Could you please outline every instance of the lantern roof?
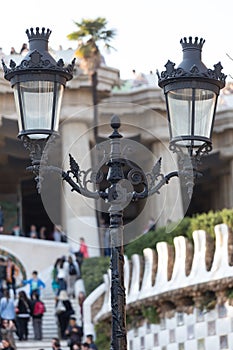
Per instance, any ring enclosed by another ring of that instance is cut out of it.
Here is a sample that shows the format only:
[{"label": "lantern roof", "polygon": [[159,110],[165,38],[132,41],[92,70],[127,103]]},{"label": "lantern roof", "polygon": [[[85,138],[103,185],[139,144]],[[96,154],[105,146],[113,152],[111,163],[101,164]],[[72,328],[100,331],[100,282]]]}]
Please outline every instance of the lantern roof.
[{"label": "lantern roof", "polygon": [[5,78],[10,81],[14,76],[18,75],[22,75],[28,73],[47,73],[58,74],[64,77],[67,81],[72,79],[75,60],[74,58],[71,63],[65,66],[63,59],[56,61],[48,51],[48,41],[51,33],[50,29],[45,30],[44,26],[41,30],[37,27],[35,30],[32,28],[26,30],[29,42],[29,51],[23,59],[18,65],[11,59],[8,68],[5,63],[3,59],[2,62],[4,73]]},{"label": "lantern roof", "polygon": [[169,60],[168,61],[165,66],[166,70],[161,72],[161,75],[157,70],[158,81],[158,85],[163,88],[167,84],[180,79],[187,80],[193,79],[198,80],[207,80],[222,89],[225,85],[226,75],[221,72],[223,68],[220,62],[214,65],[214,69],[208,69],[204,64],[201,59],[201,54],[203,45],[205,40],[201,38],[201,39],[189,37],[188,40],[186,37],[180,40],[183,51],[183,60],[176,69],[175,64]]}]

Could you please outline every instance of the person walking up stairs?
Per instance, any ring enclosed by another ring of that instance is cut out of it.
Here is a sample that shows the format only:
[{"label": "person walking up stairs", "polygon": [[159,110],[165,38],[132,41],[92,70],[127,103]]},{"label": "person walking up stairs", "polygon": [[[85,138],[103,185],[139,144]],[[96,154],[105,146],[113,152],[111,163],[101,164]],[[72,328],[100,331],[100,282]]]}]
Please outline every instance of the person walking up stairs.
[{"label": "person walking up stairs", "polygon": [[[51,341],[53,337],[58,337],[58,330],[57,319],[55,315],[55,303],[53,293],[46,295],[46,299],[42,299],[45,305],[46,311],[43,317],[42,329],[43,339],[41,340],[34,340],[34,335],[32,323],[32,319],[30,319],[28,326],[29,333],[27,341],[22,341],[16,340],[17,350],[37,350],[41,349],[46,350],[51,350]],[[62,350],[69,350],[69,346],[67,346],[67,340],[60,340]],[[77,300],[73,298],[72,303],[75,311],[79,306]]]}]

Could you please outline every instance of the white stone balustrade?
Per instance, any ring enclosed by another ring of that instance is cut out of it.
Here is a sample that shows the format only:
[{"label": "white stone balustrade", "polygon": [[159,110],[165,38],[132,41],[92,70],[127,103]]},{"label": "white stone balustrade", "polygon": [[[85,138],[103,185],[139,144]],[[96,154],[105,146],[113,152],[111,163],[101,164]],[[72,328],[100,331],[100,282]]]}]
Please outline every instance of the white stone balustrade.
[{"label": "white stone balustrade", "polygon": [[[168,244],[164,242],[158,243],[156,247],[158,258],[157,263],[155,260],[155,252],[149,248],[144,249],[144,268],[141,272],[140,256],[135,253],[131,258],[131,265],[126,257],[125,270],[126,300],[127,306],[138,301],[142,302],[147,298],[157,296],[162,293],[171,291],[189,286],[206,283],[228,277],[233,277],[233,267],[228,264],[228,241],[229,231],[227,225],[221,224],[215,227],[215,250],[212,265],[208,272],[205,261],[207,248],[206,232],[202,230],[193,231],[194,251],[190,273],[186,276],[186,257],[189,253],[187,246],[186,239],[181,236],[174,238],[175,259],[170,281],[168,274],[169,259]],[[101,309],[92,322],[96,322],[106,314],[111,312],[110,293],[110,273],[104,276],[104,282],[101,289],[97,289],[105,293]],[[97,295],[94,291],[88,298],[88,309],[84,301],[84,314],[90,312],[90,303],[95,304]],[[155,264],[157,264],[157,271],[153,281],[153,273]],[[92,320],[88,318],[89,323]]]}]

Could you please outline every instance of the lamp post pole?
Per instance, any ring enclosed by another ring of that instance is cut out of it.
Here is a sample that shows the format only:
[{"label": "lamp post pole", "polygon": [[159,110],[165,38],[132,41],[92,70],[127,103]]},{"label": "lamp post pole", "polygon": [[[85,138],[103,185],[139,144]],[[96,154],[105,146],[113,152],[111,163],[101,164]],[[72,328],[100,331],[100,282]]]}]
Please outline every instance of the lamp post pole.
[{"label": "lamp post pole", "polygon": [[[105,163],[108,169],[107,179],[108,187],[100,191],[98,187],[103,178],[100,168],[97,172],[91,168],[83,172],[70,154],[70,169],[66,171],[46,163],[45,144],[51,136],[58,134],[59,117],[62,95],[66,82],[73,77],[74,60],[66,68],[61,58],[57,63],[48,52],[48,41],[51,31],[42,27],[41,33],[38,27],[35,32],[32,28],[26,31],[29,39],[29,52],[18,66],[11,60],[9,69],[3,61],[4,77],[10,81],[14,91],[17,110],[19,118],[19,136],[24,142],[25,147],[29,150],[32,164],[28,169],[35,173],[39,191],[41,189],[43,177],[40,172],[56,172],[69,184],[72,190],[85,197],[95,199],[103,199],[109,206],[111,246],[111,301],[112,323],[111,350],[127,350],[126,321],[126,301],[124,281],[123,224],[123,209],[132,201],[147,198],[158,192],[164,185],[169,183],[170,179],[178,176],[186,187],[190,197],[195,179],[198,173],[197,165],[202,155],[208,153],[212,148],[211,139],[219,91],[224,87],[226,76],[221,72],[222,68],[220,63],[216,64],[213,70],[207,69],[201,60],[201,50],[204,43],[204,39],[190,38],[181,40],[184,54],[184,59],[176,70],[171,60],[165,66],[167,70],[158,75],[160,87],[164,89],[169,124],[170,140],[170,149],[178,154],[179,169],[164,176],[161,172],[161,157],[156,163],[150,172],[146,173],[136,164],[123,157],[121,150],[120,118],[114,114],[111,120],[112,133],[109,137],[110,151],[106,158]],[[131,186],[129,191],[124,185],[124,181],[128,181]],[[94,186],[94,191],[87,187],[91,182]]]},{"label": "lamp post pole", "polygon": [[120,127],[120,123],[117,117],[112,119],[112,126],[114,131],[110,137],[110,159],[108,163],[109,169],[107,179],[109,181],[110,185],[108,193],[109,195],[110,209],[109,207],[110,223],[111,257],[111,298],[112,320],[111,350],[127,350],[126,323],[126,318],[125,307],[126,305],[124,279],[124,264],[123,241],[123,208],[122,206],[124,202],[122,196],[124,192],[119,191],[119,187],[120,181],[124,179],[123,165],[121,154],[121,149],[120,140],[122,136],[119,134],[118,129]]}]

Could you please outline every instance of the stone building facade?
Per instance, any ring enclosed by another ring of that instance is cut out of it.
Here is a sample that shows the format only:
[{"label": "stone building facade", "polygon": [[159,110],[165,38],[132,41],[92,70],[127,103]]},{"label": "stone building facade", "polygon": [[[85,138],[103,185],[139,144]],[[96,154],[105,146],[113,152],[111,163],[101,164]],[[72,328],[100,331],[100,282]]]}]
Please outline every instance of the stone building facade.
[{"label": "stone building facade", "polygon": [[[94,139],[93,120],[92,86],[88,77],[82,74],[77,66],[73,80],[68,83],[62,104],[60,128],[61,138],[56,142],[55,152],[51,145],[50,159],[68,171],[69,152],[75,157],[83,170],[92,168],[101,162],[104,157],[102,147],[111,131],[109,124],[111,116],[115,114],[120,116],[122,125],[120,130],[130,147],[123,144],[123,148],[129,158],[148,173],[158,159],[162,157],[162,170],[164,174],[177,169],[176,157],[168,148],[169,141],[164,98],[161,90],[157,86],[155,79],[146,84],[139,86],[128,85],[126,89],[120,87],[120,72],[114,68],[103,66],[98,70],[98,84],[97,89],[99,102],[97,106],[98,118],[98,140]],[[95,202],[91,199],[85,199],[71,191],[67,184],[61,184],[60,179],[51,176],[44,186],[41,196],[37,194],[33,174],[25,170],[30,163],[28,152],[24,149],[22,142],[17,139],[17,119],[13,97],[13,93],[8,82],[4,80],[2,71],[0,78],[0,175],[1,179],[0,188],[0,202],[14,203],[17,209],[14,220],[18,221],[24,232],[28,232],[30,224],[34,223],[38,226],[47,226],[51,232],[54,223],[61,224],[68,237],[70,244],[77,248],[78,238],[84,236],[89,247],[91,257],[101,254],[102,241],[98,227],[104,213],[107,217],[107,209],[104,202]],[[125,236],[127,241],[142,233],[149,220],[153,218],[158,226],[165,225],[169,222],[181,220],[185,214],[190,215],[197,212],[233,207],[233,131],[231,94],[230,87],[221,97],[218,108],[214,130],[213,142],[214,150],[203,162],[201,166],[204,175],[195,186],[191,203],[187,200],[182,185],[177,178],[172,179],[169,185],[161,189],[160,193],[141,203],[131,204],[125,209]],[[13,227],[17,222],[9,222]],[[97,141],[99,147],[95,147]]]}]

